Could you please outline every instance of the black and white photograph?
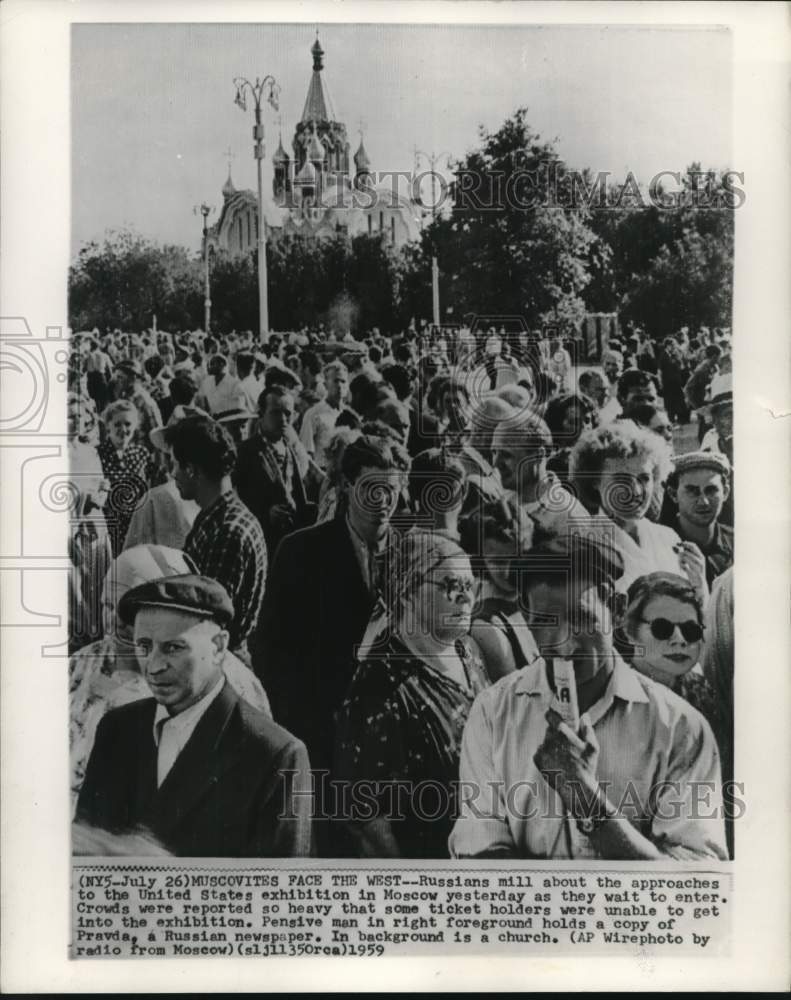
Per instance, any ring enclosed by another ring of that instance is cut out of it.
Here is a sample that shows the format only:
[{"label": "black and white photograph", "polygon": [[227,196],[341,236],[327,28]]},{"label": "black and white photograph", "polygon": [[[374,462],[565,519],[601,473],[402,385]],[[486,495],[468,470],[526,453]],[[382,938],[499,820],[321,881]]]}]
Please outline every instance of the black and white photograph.
[{"label": "black and white photograph", "polygon": [[[207,958],[453,956],[636,956],[638,972],[598,982],[614,989],[659,986],[655,962],[735,958],[741,942],[734,897],[749,892],[738,866],[754,862],[756,827],[786,813],[753,811],[764,790],[745,758],[785,752],[758,723],[788,692],[772,680],[788,660],[740,595],[787,592],[787,512],[766,506],[764,529],[776,531],[775,563],[758,561],[757,485],[778,459],[788,401],[776,395],[789,345],[773,353],[767,323],[746,324],[742,282],[753,189],[734,110],[742,99],[738,31],[724,3],[699,23],[635,17],[533,20],[525,16],[429,17],[376,23],[321,3],[295,21],[250,4],[248,20],[181,19],[92,17],[67,23],[67,206],[42,276],[62,285],[65,312],[40,329],[10,296],[0,318],[3,378],[22,403],[3,415],[5,481],[22,525],[18,547],[4,551],[4,634],[25,628],[68,708],[48,716],[35,767],[56,767],[64,808],[61,842],[69,857],[69,966],[99,959]],[[39,587],[48,568],[62,591],[63,612],[55,621]],[[64,535],[58,558],[35,548],[56,531]],[[740,433],[740,412],[762,412]]]},{"label": "black and white photograph", "polygon": [[[734,462],[731,311],[735,214],[746,195],[731,155],[729,32],[350,25],[97,25],[72,27],[73,258],[69,274],[69,439],[81,514],[73,520],[69,674],[76,837],[138,833],[175,856],[466,859],[727,860],[733,853],[733,662]],[[632,93],[615,115],[602,94],[628,59]],[[247,64],[273,70],[263,76],[232,75]],[[583,53],[572,68],[564,60],[571,44]]]}]

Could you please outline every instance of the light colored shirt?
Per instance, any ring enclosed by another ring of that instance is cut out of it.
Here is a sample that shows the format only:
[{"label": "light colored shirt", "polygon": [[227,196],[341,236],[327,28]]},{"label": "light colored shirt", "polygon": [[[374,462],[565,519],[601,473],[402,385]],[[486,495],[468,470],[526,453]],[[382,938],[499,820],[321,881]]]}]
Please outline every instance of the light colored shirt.
[{"label": "light colored shirt", "polygon": [[624,573],[615,583],[616,590],[625,593],[633,581],[644,575],[654,572],[666,572],[676,574],[686,579],[686,575],[681,565],[678,553],[673,549],[681,540],[679,536],[673,529],[654,522],[645,517],[636,522],[638,542],[603,513],[590,518],[589,523],[592,529],[608,538],[620,553],[624,562]]},{"label": "light colored shirt", "polygon": [[240,381],[240,389],[243,395],[244,401],[244,408],[253,413],[257,413],[258,401],[259,397],[263,389],[263,382],[258,380],[252,373]]},{"label": "light colored shirt", "polygon": [[200,405],[205,402],[205,408],[213,415],[237,409],[244,409],[244,395],[239,380],[226,373],[217,383],[213,375],[207,376],[201,384],[199,395]]},{"label": "light colored shirt", "polygon": [[[596,777],[611,802],[630,823],[664,854],[677,860],[695,860],[705,857],[727,860],[722,812],[720,764],[716,742],[705,718],[678,695],[632,670],[618,657],[606,690],[588,712],[600,749]],[[521,857],[551,859],[599,857],[593,842],[581,833],[558,795],[546,781],[532,759],[544,740],[548,724],[545,715],[554,700],[543,658],[509,675],[477,696],[464,731],[460,764],[460,814],[449,839],[450,857],[461,858],[499,850]]]},{"label": "light colored shirt", "polygon": [[154,743],[158,747],[157,766],[157,785],[161,786],[182,751],[191,737],[197,725],[212,703],[219,695],[225,683],[225,676],[221,675],[214,687],[200,700],[176,715],[171,716],[164,705],[158,704],[154,720]]},{"label": "light colored shirt", "polygon": [[142,544],[154,544],[182,550],[190,530],[200,509],[195,501],[182,499],[175,484],[172,479],[148,491],[139,507],[135,509],[129,524],[124,544],[124,550]]},{"label": "light colored shirt", "polygon": [[333,407],[324,399],[317,402],[306,411],[303,417],[300,433],[301,443],[322,469],[326,469],[326,462],[325,451],[335,426],[340,410]]},{"label": "light colored shirt", "polygon": [[622,414],[622,408],[615,395],[613,394],[599,411],[598,417],[600,426],[612,422]]}]

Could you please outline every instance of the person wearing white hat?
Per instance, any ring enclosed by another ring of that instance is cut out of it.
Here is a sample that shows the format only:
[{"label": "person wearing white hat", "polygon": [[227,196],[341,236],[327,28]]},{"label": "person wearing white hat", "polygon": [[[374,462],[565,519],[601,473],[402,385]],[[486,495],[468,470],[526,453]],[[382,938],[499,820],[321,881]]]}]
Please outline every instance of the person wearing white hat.
[{"label": "person wearing white hat", "polygon": [[700,446],[702,451],[715,452],[725,456],[729,461],[733,461],[733,412],[732,389],[732,373],[717,374],[712,380],[708,400],[708,408],[714,426],[705,434]]}]

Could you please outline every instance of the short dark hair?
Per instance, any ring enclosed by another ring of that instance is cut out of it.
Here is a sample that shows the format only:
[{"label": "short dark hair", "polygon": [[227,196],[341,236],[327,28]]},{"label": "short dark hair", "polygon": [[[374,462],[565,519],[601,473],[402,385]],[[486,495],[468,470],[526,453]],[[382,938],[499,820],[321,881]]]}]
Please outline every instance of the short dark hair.
[{"label": "short dark hair", "polygon": [[171,398],[175,405],[187,405],[192,402],[198,390],[196,379],[189,372],[183,371],[179,371],[174,376],[169,385],[169,393]]},{"label": "short dark hair", "polygon": [[[556,447],[561,447],[570,443],[568,432],[564,430],[564,422],[569,409],[576,406],[582,411],[583,417],[596,415],[598,411],[593,401],[583,394],[570,394],[554,398],[549,401],[544,416],[544,420],[551,433]],[[582,422],[576,430],[577,436],[581,433],[583,427]]]},{"label": "short dark hair", "polygon": [[617,397],[619,402],[623,404],[630,392],[639,387],[647,387],[650,383],[658,393],[658,384],[656,378],[650,373],[646,371],[638,369],[628,369],[620,375],[617,385]]},{"label": "short dark hair", "polygon": [[248,376],[252,371],[255,360],[253,353],[241,352],[236,355],[236,362],[237,374],[243,378]]},{"label": "short dark hair", "polygon": [[402,401],[406,399],[412,391],[412,377],[408,367],[402,364],[392,364],[382,368],[382,375],[384,379],[394,390],[398,399]]},{"label": "short dark hair", "polygon": [[377,365],[381,362],[382,358],[382,352],[380,348],[374,345],[371,345],[368,350],[368,356],[371,362]]},{"label": "short dark hair", "polygon": [[355,410],[359,413],[366,415],[375,409],[379,400],[379,380],[367,372],[361,372],[353,377],[349,385],[350,399]]},{"label": "short dark hair", "polygon": [[409,460],[404,449],[398,446],[396,442],[383,437],[364,434],[347,444],[341,463],[341,471],[348,483],[353,484],[357,479],[362,469],[366,467],[390,471],[406,471],[409,467]]},{"label": "short dark hair", "polygon": [[209,481],[218,482],[233,470],[236,460],[236,447],[230,434],[222,425],[208,417],[196,416],[186,418],[165,429],[165,439],[180,465],[192,465],[201,471]]},{"label": "short dark hair", "polygon": [[163,358],[158,354],[148,357],[144,362],[144,368],[149,377],[156,378],[165,366]]},{"label": "short dark hair", "polygon": [[267,401],[272,396],[279,398],[289,397],[294,398],[295,394],[293,390],[287,386],[278,383],[274,383],[264,388],[259,395],[258,400],[258,411],[263,414],[266,409]]},{"label": "short dark hair", "polygon": [[452,376],[447,374],[434,375],[429,384],[427,394],[427,401],[428,405],[434,412],[438,412],[438,408],[441,403],[443,396],[449,391],[458,392],[467,401],[469,401],[469,393],[465,385]]},{"label": "short dark hair", "polygon": [[464,469],[459,461],[442,448],[431,448],[418,453],[412,460],[408,484],[410,498],[413,504],[418,504],[421,511],[443,513],[453,509],[463,503],[465,493],[466,477]]},{"label": "short dark hair", "polygon": [[320,374],[322,370],[322,364],[321,360],[316,352],[308,349],[302,349],[300,356],[300,361],[303,369],[307,370],[310,374],[315,376]]}]

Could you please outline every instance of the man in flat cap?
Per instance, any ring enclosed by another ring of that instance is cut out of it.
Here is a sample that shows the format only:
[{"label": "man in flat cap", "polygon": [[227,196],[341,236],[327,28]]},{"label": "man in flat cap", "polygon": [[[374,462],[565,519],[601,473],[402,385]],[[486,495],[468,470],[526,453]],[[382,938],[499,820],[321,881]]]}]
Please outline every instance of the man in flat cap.
[{"label": "man in flat cap", "polygon": [[676,457],[667,488],[671,499],[678,505],[678,514],[669,526],[675,529],[682,540],[695,543],[704,555],[707,581],[710,587],[716,578],[732,565],[734,560],[734,529],[721,522],[722,513],[730,493],[731,467],[725,454],[700,450]]},{"label": "man in flat cap", "polygon": [[474,703],[464,730],[460,764],[460,813],[448,842],[452,858],[508,858],[644,860],[727,859],[722,813],[720,764],[715,739],[706,720],[680,696],[631,669],[619,656],[613,645],[613,628],[618,616],[615,582],[623,572],[623,558],[604,536],[595,538],[583,529],[535,546],[518,568],[521,606],[542,656],[483,691]]},{"label": "man in flat cap", "polygon": [[307,754],[303,743],[241,699],[227,682],[222,670],[234,608],[223,586],[208,578],[187,573],[142,584],[125,593],[118,606],[122,620],[134,625],[136,656],[153,696],[107,713],[99,726],[77,806],[77,820],[118,834],[145,828],[172,854],[189,857],[279,857],[308,856],[311,848],[311,802]]}]

